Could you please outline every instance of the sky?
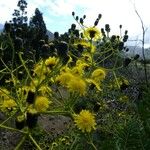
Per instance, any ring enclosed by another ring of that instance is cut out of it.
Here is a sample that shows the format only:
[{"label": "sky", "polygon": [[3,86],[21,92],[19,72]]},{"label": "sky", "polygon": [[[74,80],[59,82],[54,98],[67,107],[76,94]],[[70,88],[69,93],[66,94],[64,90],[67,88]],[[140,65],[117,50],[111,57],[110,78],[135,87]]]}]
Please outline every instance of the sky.
[{"label": "sky", "polygon": [[[135,14],[134,6],[135,6],[143,21],[145,29],[146,29],[146,43],[150,43],[150,22],[149,13],[150,1],[148,0],[26,0],[28,4],[27,13],[28,11],[28,16],[29,18],[33,16],[34,14],[35,8],[39,8],[39,10],[43,13],[43,17],[46,24],[47,29],[53,32],[57,31],[61,33],[67,32],[70,27],[72,23],[76,23],[76,22],[72,16],[72,12],[73,10],[77,16],[81,17],[86,14],[85,25],[88,26],[93,26],[94,22],[99,14],[102,14],[102,17],[98,25],[98,28],[104,28],[105,24],[110,24],[111,32],[113,34],[120,34],[119,26],[121,23],[123,27],[122,30],[123,33],[126,30],[128,30],[129,37],[132,37],[132,39],[140,39],[142,34],[142,30],[140,21],[136,13]],[[17,4],[18,0],[0,0],[0,12],[1,16],[0,19],[0,23],[4,24],[6,22],[4,21],[8,21],[12,18],[12,14],[17,7]],[[78,28],[80,29],[79,25]]]}]

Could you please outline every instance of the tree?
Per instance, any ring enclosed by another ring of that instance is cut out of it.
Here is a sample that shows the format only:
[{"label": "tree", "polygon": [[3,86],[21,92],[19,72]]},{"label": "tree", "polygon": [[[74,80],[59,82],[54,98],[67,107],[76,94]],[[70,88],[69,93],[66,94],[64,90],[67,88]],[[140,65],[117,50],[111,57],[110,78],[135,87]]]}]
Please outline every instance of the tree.
[{"label": "tree", "polygon": [[29,25],[30,31],[30,35],[32,35],[31,45],[34,50],[36,50],[36,55],[37,59],[38,59],[42,52],[40,52],[42,45],[41,45],[41,41],[45,41],[43,42],[42,43],[43,44],[48,42],[48,40],[47,31],[45,23],[43,19],[43,15],[42,14],[38,8],[35,9],[35,14],[31,19]]}]

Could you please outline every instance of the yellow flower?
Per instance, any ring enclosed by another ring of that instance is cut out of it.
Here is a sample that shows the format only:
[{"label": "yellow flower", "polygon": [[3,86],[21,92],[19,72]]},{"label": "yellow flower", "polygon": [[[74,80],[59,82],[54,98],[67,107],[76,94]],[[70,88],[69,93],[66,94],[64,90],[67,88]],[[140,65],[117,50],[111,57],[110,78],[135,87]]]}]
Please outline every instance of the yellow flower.
[{"label": "yellow flower", "polygon": [[49,106],[49,104],[52,102],[50,101],[49,100],[47,97],[41,96],[37,96],[35,100],[34,107],[38,112],[42,112],[47,110]]},{"label": "yellow flower", "polygon": [[40,77],[46,74],[48,70],[47,69],[44,63],[42,62],[44,61],[41,61],[35,65],[33,70],[34,74],[35,76],[35,74]]},{"label": "yellow flower", "polygon": [[78,59],[76,63],[76,67],[77,66],[83,70],[89,67],[89,65],[85,62],[82,60]]},{"label": "yellow flower", "polygon": [[81,65],[80,66],[76,66],[72,68],[72,71],[73,75],[77,75],[82,76],[84,72],[84,71]]},{"label": "yellow flower", "polygon": [[83,61],[87,62],[88,63],[92,63],[92,58],[90,53],[86,52],[82,54],[82,57]]},{"label": "yellow flower", "polygon": [[53,67],[58,63],[58,59],[55,57],[49,57],[47,60],[46,58],[45,65],[51,69]]},{"label": "yellow flower", "polygon": [[102,89],[100,87],[99,82],[98,84],[95,80],[91,79],[86,79],[87,83],[89,83],[90,87],[90,89],[96,88],[98,91],[102,91]]},{"label": "yellow flower", "polygon": [[100,31],[95,27],[90,27],[88,28],[84,31],[84,35],[87,39],[91,39],[96,40],[101,39],[102,35]]},{"label": "yellow flower", "polygon": [[11,110],[18,105],[16,103],[13,99],[7,99],[6,101],[5,99],[2,105],[2,106],[3,111],[7,110],[5,109]]},{"label": "yellow flower", "polygon": [[38,92],[40,92],[40,94],[44,96],[44,95],[49,94],[47,95],[51,94],[52,90],[51,88],[46,85],[41,85],[39,89],[38,88]]},{"label": "yellow flower", "polygon": [[96,124],[95,117],[93,113],[92,113],[88,110],[82,110],[77,116],[75,113],[74,117],[74,121],[77,127],[81,130],[83,131],[81,132],[91,132],[93,128],[94,129],[97,129],[95,128]]},{"label": "yellow flower", "polygon": [[96,47],[92,44],[90,44],[92,43],[86,40],[82,39],[83,40],[76,41],[74,45],[77,49],[79,46],[83,48],[84,52],[86,49],[86,51],[94,53],[92,52],[95,52]]},{"label": "yellow flower", "polygon": [[4,88],[0,88],[0,103],[4,101],[3,100],[9,99],[9,96],[7,96],[11,93],[6,89]]},{"label": "yellow flower", "polygon": [[68,89],[72,92],[76,92],[80,94],[80,95],[84,95],[86,91],[86,82],[82,79],[80,77],[76,77],[74,76],[67,84]]},{"label": "yellow flower", "polygon": [[73,78],[73,75],[69,72],[63,72],[62,74],[56,77],[56,82],[59,82],[61,85],[66,86],[69,81]]},{"label": "yellow flower", "polygon": [[92,72],[92,76],[91,77],[96,81],[101,81],[105,79],[106,75],[106,71],[104,69],[100,68],[98,69],[97,69]]}]

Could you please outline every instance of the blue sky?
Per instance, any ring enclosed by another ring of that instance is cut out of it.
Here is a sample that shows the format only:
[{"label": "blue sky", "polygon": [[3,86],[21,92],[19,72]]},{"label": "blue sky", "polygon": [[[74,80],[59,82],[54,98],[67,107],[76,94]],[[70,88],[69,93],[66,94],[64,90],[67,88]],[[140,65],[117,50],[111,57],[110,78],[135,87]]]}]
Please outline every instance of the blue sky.
[{"label": "blue sky", "polygon": [[[141,32],[142,32],[141,27],[140,21],[136,14],[134,10],[133,3],[136,7],[143,20],[144,24],[147,29],[147,33],[150,33],[150,22],[149,13],[150,1],[148,0],[26,0],[28,3],[28,16],[30,17],[35,14],[34,13],[35,8],[39,8],[39,10],[43,13],[43,17],[45,22],[48,29],[52,32],[58,31],[58,32],[62,33],[66,32],[72,23],[76,23],[71,14],[73,10],[80,17],[81,17],[85,14],[87,17],[84,23],[88,26],[92,26],[99,13],[103,14],[102,15],[102,18],[99,23],[98,27],[100,28],[104,27],[105,24],[110,24],[112,34],[119,34],[119,25],[122,24],[123,26],[123,30],[124,30],[128,29],[129,33],[129,37],[131,35],[135,38],[140,38]],[[17,4],[18,0],[0,0],[0,15],[1,13],[0,23],[4,23],[6,20],[10,20],[11,19],[11,15],[13,12],[16,7],[17,9]],[[147,38],[147,39],[150,44],[150,38]]]}]

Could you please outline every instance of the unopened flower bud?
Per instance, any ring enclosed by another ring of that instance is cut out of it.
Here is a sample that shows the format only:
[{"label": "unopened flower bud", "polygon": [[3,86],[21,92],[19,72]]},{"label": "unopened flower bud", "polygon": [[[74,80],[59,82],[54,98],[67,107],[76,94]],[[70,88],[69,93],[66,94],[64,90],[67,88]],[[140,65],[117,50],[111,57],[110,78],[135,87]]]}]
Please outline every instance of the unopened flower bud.
[{"label": "unopened flower bud", "polygon": [[103,14],[99,14],[98,17],[98,19],[101,19],[102,15]]},{"label": "unopened flower bud", "polygon": [[25,124],[25,117],[23,116],[17,116],[16,120],[15,121],[16,128],[20,130],[24,128]]},{"label": "unopened flower bud", "polygon": [[57,39],[59,38],[59,32],[54,32],[54,38]]},{"label": "unopened flower bud", "polygon": [[84,19],[80,18],[80,22],[83,26],[83,20]]},{"label": "unopened flower bud", "polygon": [[99,22],[99,19],[95,19],[97,20],[95,21],[94,26],[97,26]]},{"label": "unopened flower bud", "polygon": [[79,19],[78,15],[77,17],[76,15],[76,21],[80,20]]},{"label": "unopened flower bud", "polygon": [[27,99],[26,100],[29,104],[33,104],[34,102],[35,97],[35,93],[32,91],[28,91]]},{"label": "unopened flower bud", "polygon": [[106,32],[110,32],[110,28],[109,24],[106,24],[105,27]]},{"label": "unopened flower bud", "polygon": [[75,12],[72,12],[72,16],[76,15],[75,14]]},{"label": "unopened flower bud", "polygon": [[128,30],[125,30],[125,35],[129,34],[128,33]]},{"label": "unopened flower bud", "polygon": [[71,27],[72,30],[75,30],[76,29],[76,25],[74,24],[72,24]]},{"label": "unopened flower bud", "polygon": [[86,17],[86,15],[84,15],[83,18],[84,20]]},{"label": "unopened flower bud", "polygon": [[126,67],[130,64],[131,60],[130,58],[125,58],[124,63],[123,61],[123,66]]},{"label": "unopened flower bud", "polygon": [[137,60],[140,56],[141,55],[137,54],[134,56],[134,60]]},{"label": "unopened flower bud", "polygon": [[38,120],[38,116],[37,112],[33,109],[34,110],[29,110],[31,111],[27,112],[27,118],[26,123],[29,128],[34,128],[36,125]]}]

